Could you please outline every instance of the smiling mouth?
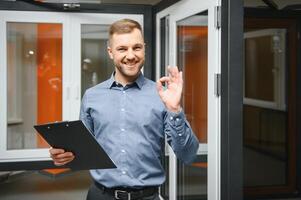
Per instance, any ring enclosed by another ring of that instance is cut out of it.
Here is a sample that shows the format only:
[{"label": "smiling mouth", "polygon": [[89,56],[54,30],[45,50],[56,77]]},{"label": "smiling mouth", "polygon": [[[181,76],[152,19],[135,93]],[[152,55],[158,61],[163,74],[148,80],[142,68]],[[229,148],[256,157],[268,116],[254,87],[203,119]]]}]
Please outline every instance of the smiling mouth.
[{"label": "smiling mouth", "polygon": [[123,63],[126,65],[132,67],[130,66],[134,66],[139,62],[134,62],[132,63]]}]

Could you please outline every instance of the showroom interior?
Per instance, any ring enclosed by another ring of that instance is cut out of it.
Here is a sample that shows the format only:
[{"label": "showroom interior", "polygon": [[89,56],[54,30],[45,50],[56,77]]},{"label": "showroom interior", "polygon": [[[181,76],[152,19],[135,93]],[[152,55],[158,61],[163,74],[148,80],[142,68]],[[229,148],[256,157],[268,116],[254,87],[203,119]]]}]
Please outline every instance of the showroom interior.
[{"label": "showroom interior", "polygon": [[160,194],[164,199],[181,200],[207,199],[211,200],[262,199],[301,199],[301,161],[300,114],[301,82],[298,78],[301,73],[300,39],[301,19],[301,4],[298,0],[137,0],[6,0],[0,2],[0,142],[0,199],[85,199],[91,180],[88,170],[88,166],[76,169],[70,169],[54,166],[49,157],[48,150],[49,146],[32,127],[37,124],[78,119],[80,103],[85,90],[109,78],[113,71],[113,64],[107,55],[108,27],[113,21],[124,18],[132,18],[142,24],[146,46],[146,59],[142,74],[154,81],[166,74],[166,65],[178,66],[183,72],[184,82],[182,105],[187,118],[200,142],[197,161],[190,165],[184,165],[176,158],[170,147],[166,144],[161,160],[166,173],[166,181],[160,188]]}]

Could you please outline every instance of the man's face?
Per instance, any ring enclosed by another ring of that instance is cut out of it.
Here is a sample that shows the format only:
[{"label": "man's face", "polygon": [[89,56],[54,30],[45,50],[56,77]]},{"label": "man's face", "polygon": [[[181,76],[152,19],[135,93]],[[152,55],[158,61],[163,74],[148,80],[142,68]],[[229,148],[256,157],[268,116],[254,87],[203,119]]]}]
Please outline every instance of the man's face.
[{"label": "man's face", "polygon": [[114,62],[116,74],[114,75],[118,78],[127,81],[134,81],[138,75],[141,69],[144,64],[145,58],[145,47],[144,40],[142,34],[139,29],[134,29],[131,33],[119,34],[113,34],[111,40],[110,45],[108,48],[108,52],[110,57]]}]

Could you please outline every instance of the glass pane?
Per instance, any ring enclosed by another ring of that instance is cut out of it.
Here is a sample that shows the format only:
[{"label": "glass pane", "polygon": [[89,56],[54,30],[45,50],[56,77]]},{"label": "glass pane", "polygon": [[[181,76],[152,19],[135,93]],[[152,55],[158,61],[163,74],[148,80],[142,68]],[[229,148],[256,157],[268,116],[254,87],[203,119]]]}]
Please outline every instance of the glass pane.
[{"label": "glass pane", "polygon": [[[259,102],[251,104],[244,103],[243,110],[243,123],[244,165],[244,187],[275,186],[286,185],[288,178],[288,164],[289,157],[287,149],[288,149],[288,113],[285,106],[280,106],[282,109],[275,107],[265,107]],[[263,29],[259,30],[247,30],[255,35],[245,38],[245,93],[247,97],[267,101],[283,102],[282,104],[286,105],[287,96],[284,88],[286,88],[285,75],[286,71],[285,62],[285,47],[280,45],[285,39],[284,33],[282,38],[278,35],[268,29]],[[283,32],[283,30],[279,29],[279,32]],[[260,36],[263,32],[265,36]]]},{"label": "glass pane", "polygon": [[109,25],[92,25],[82,24],[81,27],[81,92],[83,97],[85,90],[109,78],[114,70],[114,66],[112,61],[107,54],[108,31]]},{"label": "glass pane", "polygon": [[274,77],[273,73],[274,69],[274,59],[273,42],[273,38],[271,35],[269,36],[254,37],[245,39],[245,97],[255,99],[267,101],[274,101]]},{"label": "glass pane", "polygon": [[47,143],[33,130],[33,125],[62,120],[62,24],[30,23],[7,23],[7,107],[7,149],[28,149],[40,147],[48,147]]},{"label": "glass pane", "polygon": [[[207,84],[208,40],[208,12],[206,11],[177,22],[177,53],[178,61],[177,61],[179,68],[183,71],[184,79],[183,100],[182,104],[186,114],[186,116],[201,144],[202,143],[207,143]],[[183,164],[179,162],[178,167],[178,199],[189,199],[193,198],[200,199],[207,199],[207,155],[199,155],[197,162],[196,162],[189,166]]]}]

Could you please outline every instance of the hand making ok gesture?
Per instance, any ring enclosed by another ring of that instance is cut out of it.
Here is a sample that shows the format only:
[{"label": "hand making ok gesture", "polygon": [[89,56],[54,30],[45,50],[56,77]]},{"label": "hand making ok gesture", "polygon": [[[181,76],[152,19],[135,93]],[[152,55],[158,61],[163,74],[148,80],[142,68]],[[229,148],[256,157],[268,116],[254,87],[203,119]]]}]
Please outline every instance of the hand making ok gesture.
[{"label": "hand making ok gesture", "polygon": [[[178,112],[182,109],[180,103],[182,94],[183,84],[182,72],[178,70],[178,67],[172,67],[168,66],[168,76],[161,77],[157,82],[157,89],[160,97],[163,102],[169,111],[174,112]],[[163,83],[165,83],[165,87],[164,88]]]}]

